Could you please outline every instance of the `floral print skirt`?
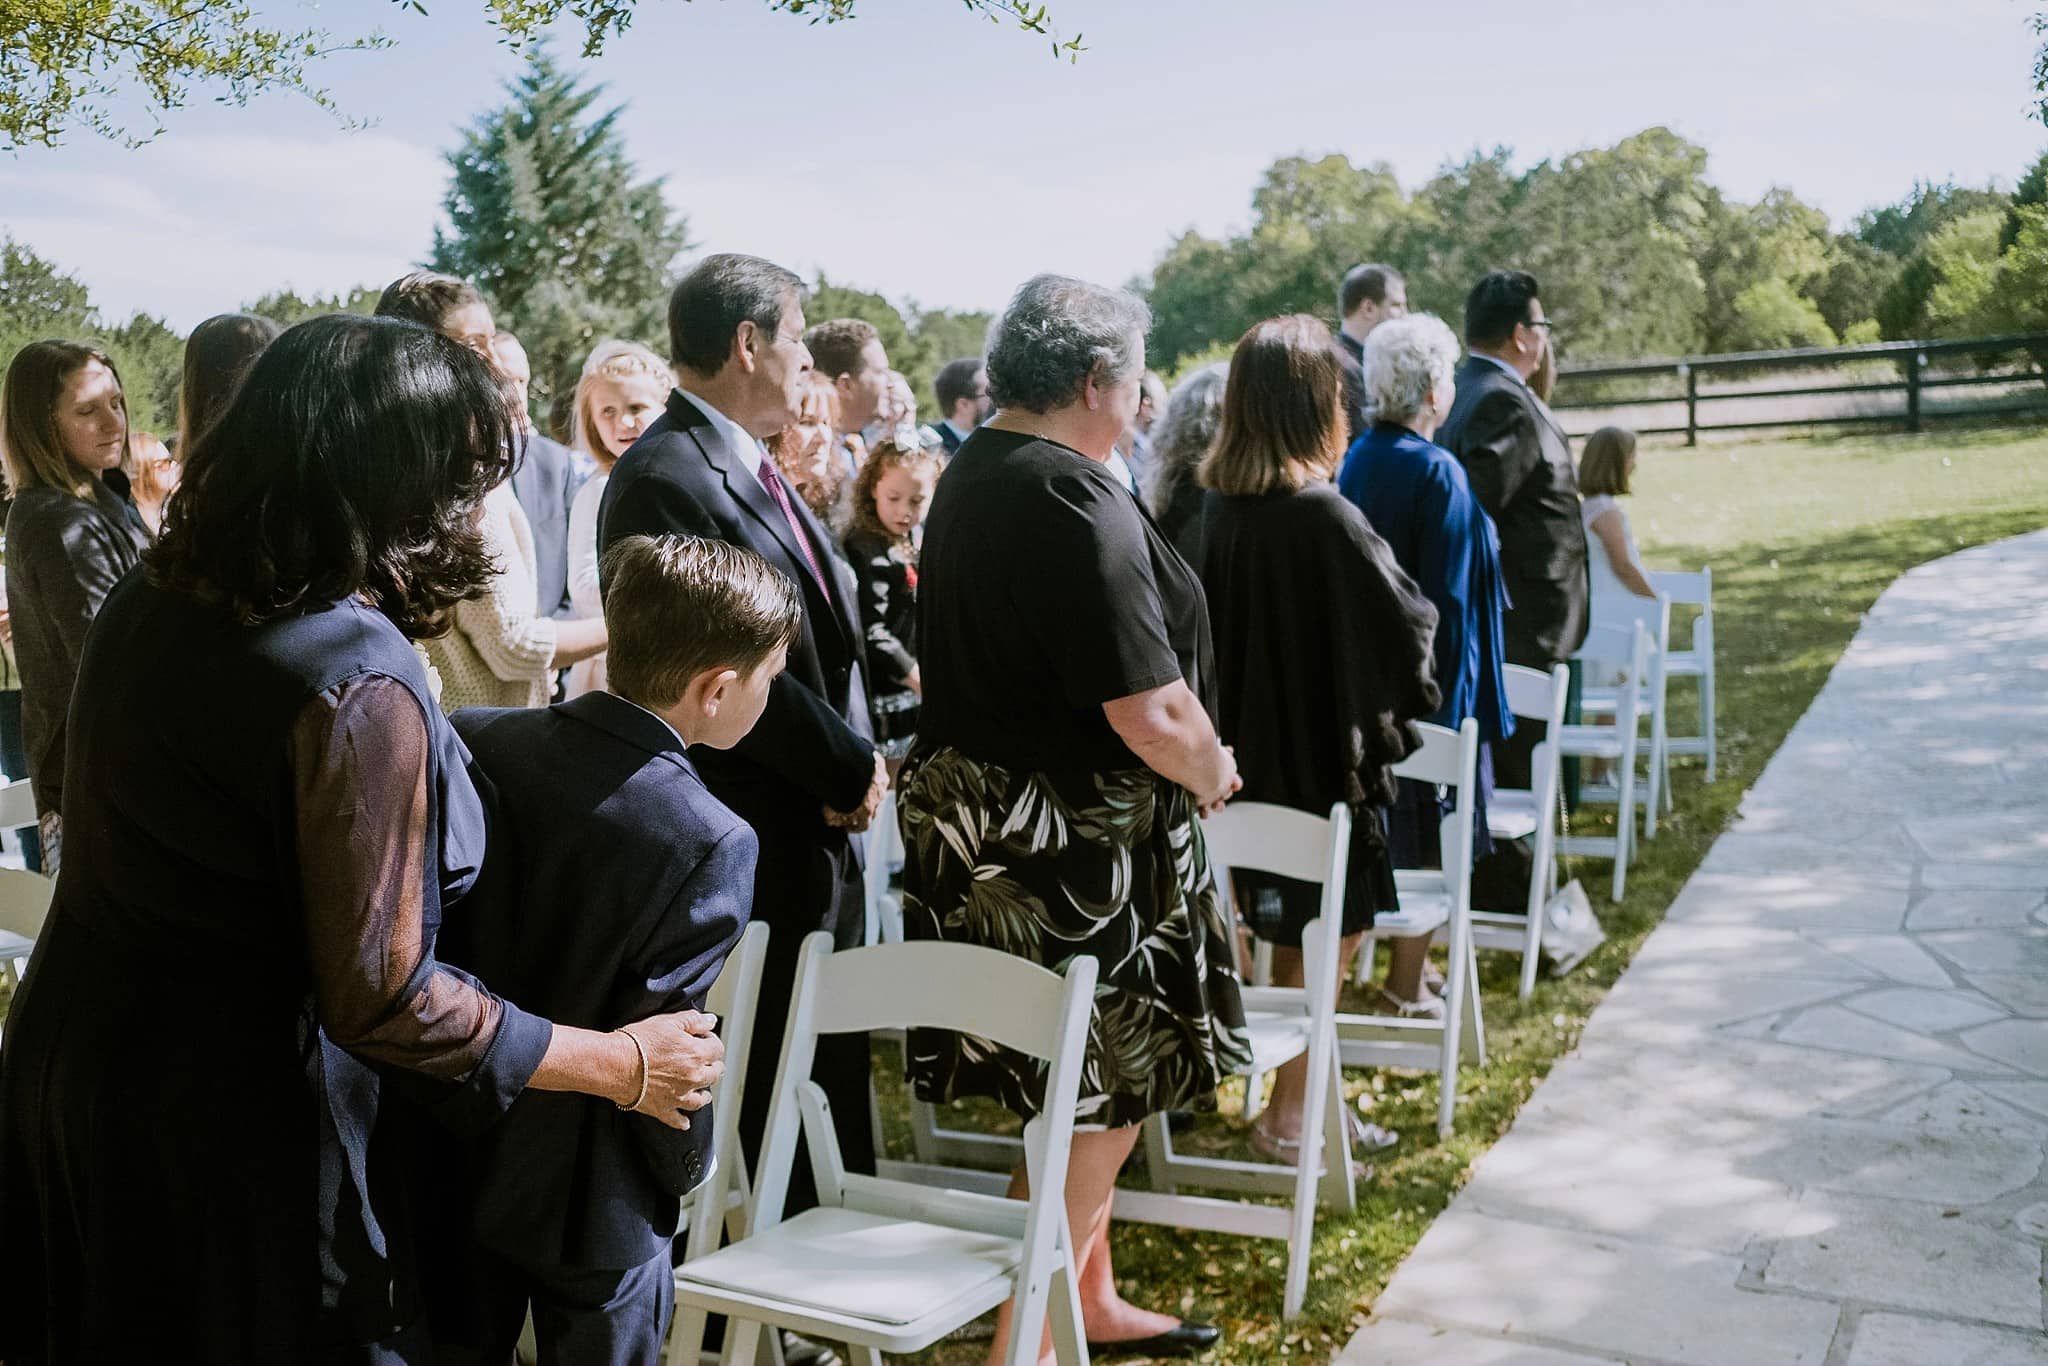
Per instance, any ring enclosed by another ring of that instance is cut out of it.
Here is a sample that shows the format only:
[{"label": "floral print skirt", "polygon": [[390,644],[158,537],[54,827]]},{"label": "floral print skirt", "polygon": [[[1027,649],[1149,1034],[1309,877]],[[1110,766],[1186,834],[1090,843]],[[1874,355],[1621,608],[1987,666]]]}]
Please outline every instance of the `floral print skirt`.
[{"label": "floral print skirt", "polygon": [[[919,749],[899,776],[898,812],[906,854],[903,880],[905,937],[969,943],[1002,950],[1059,971],[1078,953],[1096,957],[1100,967],[1076,1118],[1079,1123],[1121,1128],[1165,1109],[1213,1109],[1218,1083],[1249,1065],[1250,1051],[1230,932],[1190,794],[1147,769],[1061,774],[1007,770],[943,746]],[[1040,1111],[1046,1078],[1044,1065],[991,1042],[946,1031],[914,1030],[909,1036],[908,1071],[920,1098],[937,1103],[972,1096],[993,1098],[1027,1121]]]}]

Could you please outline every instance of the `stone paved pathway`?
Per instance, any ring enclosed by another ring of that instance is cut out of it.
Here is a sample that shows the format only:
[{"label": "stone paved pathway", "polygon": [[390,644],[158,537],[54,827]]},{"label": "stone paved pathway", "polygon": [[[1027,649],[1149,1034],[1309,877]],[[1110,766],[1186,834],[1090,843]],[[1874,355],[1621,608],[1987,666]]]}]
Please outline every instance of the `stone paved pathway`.
[{"label": "stone paved pathway", "polygon": [[1586,1030],[1396,1274],[1339,1366],[1592,1366],[2048,1366],[2042,1257],[2048,1229],[2048,532],[1964,552],[1908,573],[1881,597],[1818,697]]}]

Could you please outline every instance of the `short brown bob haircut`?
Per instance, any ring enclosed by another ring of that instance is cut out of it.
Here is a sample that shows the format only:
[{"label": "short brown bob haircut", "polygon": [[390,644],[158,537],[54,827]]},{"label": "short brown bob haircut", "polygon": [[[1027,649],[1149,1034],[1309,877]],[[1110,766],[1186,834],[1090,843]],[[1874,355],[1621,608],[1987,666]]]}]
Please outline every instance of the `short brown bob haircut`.
[{"label": "short brown bob haircut", "polygon": [[801,624],[801,600],[793,582],[750,550],[718,540],[668,534],[625,537],[606,550],[600,562],[610,690],[649,709],[669,708],[682,699],[692,681],[707,670],[731,668],[745,678],[763,665],[779,647],[793,644]]},{"label": "short brown bob haircut", "polygon": [[1624,496],[1630,493],[1629,468],[1637,449],[1637,435],[1628,429],[1608,425],[1588,437],[1581,455],[1578,477],[1581,496],[1605,495]]},{"label": "short brown bob haircut", "polygon": [[[9,364],[0,396],[0,446],[10,498],[29,488],[52,487],[89,500],[93,497],[97,472],[85,469],[69,456],[57,425],[56,407],[71,376],[95,361],[106,367],[120,385],[119,373],[110,355],[98,346],[54,339],[33,342],[22,348]],[[132,446],[123,444],[123,465],[132,457]]]},{"label": "short brown bob haircut", "polygon": [[1243,335],[1231,359],[1216,443],[1199,468],[1198,483],[1227,495],[1240,496],[1299,489],[1311,482],[1331,478],[1347,447],[1341,362],[1329,327],[1311,315],[1295,314],[1270,319],[1255,325]]}]

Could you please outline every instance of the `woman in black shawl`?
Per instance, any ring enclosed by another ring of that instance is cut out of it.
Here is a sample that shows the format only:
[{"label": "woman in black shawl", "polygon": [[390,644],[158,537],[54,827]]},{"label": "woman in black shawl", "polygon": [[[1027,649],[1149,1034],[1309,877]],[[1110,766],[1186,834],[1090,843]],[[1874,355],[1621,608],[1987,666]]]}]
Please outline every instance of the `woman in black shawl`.
[{"label": "woman in black shawl", "polygon": [[[1219,733],[1235,750],[1244,785],[1240,799],[1285,805],[1321,815],[1343,800],[1353,816],[1347,894],[1342,913],[1343,959],[1349,961],[1376,911],[1398,908],[1382,813],[1395,794],[1390,768],[1420,744],[1412,723],[1434,713],[1440,698],[1431,677],[1435,612],[1358,510],[1330,482],[1345,447],[1342,371],[1328,328],[1306,314],[1260,322],[1243,336],[1232,358],[1218,441],[1199,472],[1208,490],[1201,567],[1218,661]],[[1301,931],[1320,912],[1318,887],[1261,873],[1238,875],[1238,903],[1254,934],[1274,945],[1275,984],[1301,984]],[[1261,1152],[1290,1159],[1299,1140],[1307,1061],[1301,1058],[1279,1070],[1270,1104],[1251,1137]]]}]

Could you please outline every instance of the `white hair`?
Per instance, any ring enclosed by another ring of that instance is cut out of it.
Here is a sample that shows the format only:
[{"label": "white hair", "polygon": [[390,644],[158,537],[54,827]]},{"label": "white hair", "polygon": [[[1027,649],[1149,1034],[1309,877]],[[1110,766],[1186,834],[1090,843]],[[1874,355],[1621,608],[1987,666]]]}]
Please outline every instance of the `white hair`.
[{"label": "white hair", "polygon": [[1455,334],[1439,317],[1427,314],[1413,314],[1379,324],[1367,337],[1362,368],[1366,395],[1378,419],[1401,422],[1418,416],[1433,390],[1439,395],[1447,392],[1462,350]]}]

